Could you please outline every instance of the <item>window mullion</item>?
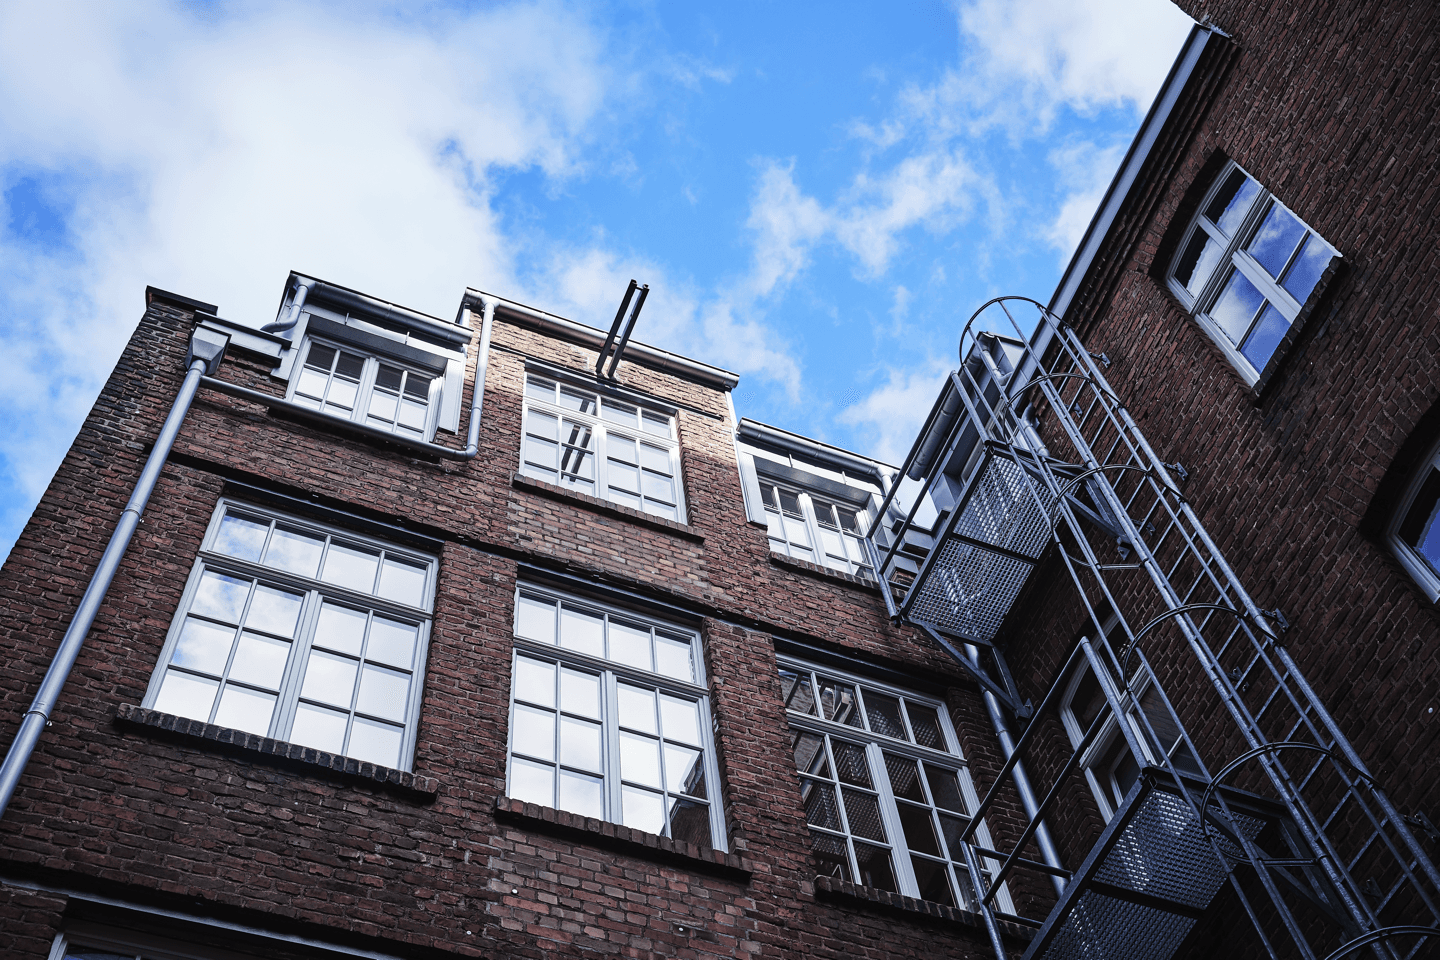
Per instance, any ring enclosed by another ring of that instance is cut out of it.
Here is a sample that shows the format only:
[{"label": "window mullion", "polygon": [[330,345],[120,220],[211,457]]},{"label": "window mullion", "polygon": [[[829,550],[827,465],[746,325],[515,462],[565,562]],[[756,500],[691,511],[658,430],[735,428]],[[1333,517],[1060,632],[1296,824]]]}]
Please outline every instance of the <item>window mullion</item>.
[{"label": "window mullion", "polygon": [[604,819],[609,822],[622,823],[622,790],[619,748],[618,707],[618,679],[614,673],[607,670],[601,676],[604,694],[602,706],[602,753],[604,760],[601,774],[605,799]]},{"label": "window mullion", "polygon": [[1236,267],[1289,321],[1293,321],[1301,306],[1268,273],[1246,250],[1237,250],[1233,258]]},{"label": "window mullion", "polygon": [[272,737],[288,741],[292,728],[305,668],[306,668],[323,599],[318,590],[313,589],[306,592],[296,633],[277,695],[278,699],[276,714],[272,721]]},{"label": "window mullion", "polygon": [[899,817],[897,804],[890,785],[881,747],[873,741],[866,745],[866,757],[878,796],[881,816],[890,845],[894,871],[902,894],[918,898],[919,891]]}]

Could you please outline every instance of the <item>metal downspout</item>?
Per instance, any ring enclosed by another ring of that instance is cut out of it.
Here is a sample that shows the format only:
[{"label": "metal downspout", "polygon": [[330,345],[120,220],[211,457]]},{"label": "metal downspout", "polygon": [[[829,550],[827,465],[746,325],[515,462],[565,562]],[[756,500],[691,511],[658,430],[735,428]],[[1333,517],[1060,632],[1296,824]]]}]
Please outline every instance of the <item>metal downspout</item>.
[{"label": "metal downspout", "polygon": [[223,344],[217,354],[196,357],[192,339],[192,358],[184,379],[135,487],[33,701],[0,768],[0,816],[1,820],[55,706],[135,531],[206,370],[217,366],[223,353]]},{"label": "metal downspout", "polygon": [[280,333],[292,329],[298,322],[309,292],[316,282],[312,279],[296,277],[296,292],[291,304],[288,316],[283,320],[276,320],[261,327],[262,332],[273,333]]},{"label": "metal downspout", "polygon": [[[1015,740],[999,700],[992,692],[982,690],[984,701],[1005,760],[1009,760],[1015,751]],[[1027,817],[1034,820],[1039,808],[1023,762],[1017,759],[1012,770],[1012,777]],[[1044,862],[1051,867],[1064,870],[1064,866],[1045,823],[1041,821],[1035,832],[1035,839]],[[1051,879],[1058,896],[1064,892],[1067,881],[1052,874]],[[965,649],[972,660],[979,664],[979,652],[975,646],[966,644]]]}]

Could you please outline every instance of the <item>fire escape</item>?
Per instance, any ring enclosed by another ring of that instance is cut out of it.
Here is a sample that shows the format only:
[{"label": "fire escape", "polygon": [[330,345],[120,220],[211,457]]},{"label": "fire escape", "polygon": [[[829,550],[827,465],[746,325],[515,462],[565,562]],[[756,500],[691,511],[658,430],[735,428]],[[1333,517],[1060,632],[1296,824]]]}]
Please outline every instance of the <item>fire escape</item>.
[{"label": "fire escape", "polygon": [[[950,376],[874,525],[869,542],[889,614],[922,629],[951,654],[1024,730],[1016,740],[1001,734],[1007,762],[961,839],[978,910],[999,960],[1010,956],[1002,939],[1005,922],[1034,930],[1023,958],[1170,958],[1214,905],[1248,916],[1261,949],[1272,958],[1406,960],[1440,950],[1440,874],[1410,828],[1434,829],[1423,817],[1403,818],[1303,676],[1283,643],[1284,616],[1258,607],[1206,531],[1178,485],[1184,467],[1161,461],[1101,373],[1109,360],[1089,353],[1072,330],[1034,300],[1001,297],[978,310],[961,333],[961,367]],[[1027,652],[1002,626],[1040,564],[1062,564],[1078,590],[1074,609],[1085,630],[1064,661],[1027,668],[1027,676],[1053,670],[1040,703],[1022,702],[1006,662]],[[1139,767],[1098,835],[1050,838],[1063,802],[1081,788],[1102,737],[1122,743]],[[1020,835],[992,850],[979,846],[974,829],[1012,781],[1028,817]],[[1092,722],[1056,748],[1056,726],[1078,671],[1088,668],[1104,698]],[[1000,911],[996,896],[1002,884],[1028,875],[1034,916]],[[1061,864],[1056,842],[1080,862]]]}]

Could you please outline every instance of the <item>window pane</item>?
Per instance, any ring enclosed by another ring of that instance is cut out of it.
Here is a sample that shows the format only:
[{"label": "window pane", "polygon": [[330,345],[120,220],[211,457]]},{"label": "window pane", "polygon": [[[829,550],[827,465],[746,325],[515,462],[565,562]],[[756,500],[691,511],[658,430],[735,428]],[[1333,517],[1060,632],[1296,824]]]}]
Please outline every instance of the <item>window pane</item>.
[{"label": "window pane", "polygon": [[332,368],[336,353],[336,349],[313,342],[307,355],[306,366],[317,368],[328,373]]},{"label": "window pane", "polygon": [[899,756],[886,752],[883,756],[893,794],[898,798],[924,802],[926,798],[921,786],[918,765],[915,760]]},{"label": "window pane", "polygon": [[249,561],[258,561],[269,529],[269,524],[258,522],[228,513],[223,519],[214,544],[215,551]]},{"label": "window pane", "polygon": [[817,862],[817,875],[833,877],[847,881],[853,881],[846,843],[841,839],[823,834],[812,834],[812,851]]},{"label": "window pane", "polygon": [[1257,371],[1263,371],[1290,328],[1290,324],[1280,312],[1271,304],[1267,303],[1258,321],[1241,348],[1241,353]]},{"label": "window pane", "polygon": [[376,616],[371,627],[369,645],[366,650],[366,658],[407,669],[413,668],[416,642],[418,638],[418,626]]},{"label": "window pane", "polygon": [[1432,468],[1427,471],[1425,478],[1398,529],[1397,533],[1401,540],[1416,549],[1435,570],[1440,573],[1440,524],[1435,523],[1440,496],[1440,471]]},{"label": "window pane", "polygon": [[604,657],[603,636],[603,621],[601,617],[579,610],[562,606],[560,617],[560,636],[561,646],[597,657]]},{"label": "window pane", "polygon": [[562,715],[560,722],[560,761],[565,765],[595,772],[601,771],[601,728],[599,724],[584,720]]},{"label": "window pane", "polygon": [[308,662],[302,689],[302,696],[346,708],[350,706],[354,690],[357,661],[312,649]]},{"label": "window pane", "polygon": [[356,655],[360,653],[365,632],[367,616],[364,612],[326,602],[322,606],[317,623],[313,645]]},{"label": "window pane", "polygon": [[276,698],[276,694],[257,691],[237,685],[227,684],[222,696],[213,722],[218,725],[261,735],[268,733]]},{"label": "window pane", "polygon": [[786,708],[813,716],[815,699],[811,686],[809,673],[786,670],[782,668],[780,672],[782,695]]},{"label": "window pane", "polygon": [[308,368],[303,369],[296,385],[296,400],[306,397],[319,401],[324,399],[328,378],[328,373],[320,373]]},{"label": "window pane", "polygon": [[398,407],[398,400],[395,395],[377,389],[371,393],[368,415],[374,418],[386,421],[395,421]]},{"label": "window pane", "polygon": [[379,364],[376,375],[375,386],[398,393],[404,373],[401,369],[385,364]]},{"label": "window pane", "polygon": [[637,451],[637,443],[632,439],[612,434],[608,437],[607,448],[608,456],[613,460],[637,466],[639,462]]},{"label": "window pane", "polygon": [[670,454],[668,450],[645,443],[640,443],[640,463],[643,468],[668,476],[672,473]]},{"label": "window pane", "polygon": [[525,638],[553,645],[555,641],[555,628],[556,606],[553,601],[521,595],[516,604],[516,635]]},{"label": "window pane", "polygon": [[526,416],[526,431],[536,437],[552,441],[558,441],[558,418],[552,415],[530,410]]},{"label": "window pane", "polygon": [[808,824],[836,830],[843,829],[836,800],[834,787],[827,783],[802,778],[801,794]]},{"label": "window pane", "polygon": [[1302,305],[1306,302],[1322,274],[1332,259],[1331,251],[1312,233],[1306,238],[1305,245],[1292,264],[1281,286]]},{"label": "window pane", "polygon": [[670,478],[646,471],[641,473],[642,487],[642,493],[647,498],[665,503],[671,503],[675,502],[674,488]]},{"label": "window pane", "polygon": [[1275,203],[1266,215],[1259,229],[1248,245],[1247,250],[1271,277],[1278,278],[1306,231],[1304,225],[1290,213]]},{"label": "window pane", "polygon": [[360,550],[332,543],[325,559],[322,577],[325,581],[369,594],[374,588],[379,558],[376,552]]},{"label": "window pane", "polygon": [[353,379],[358,379],[363,371],[364,361],[363,357],[342,351],[337,362],[335,369],[336,374]]},{"label": "window pane", "polygon": [[674,521],[679,522],[679,515],[677,510],[674,506],[662,504],[651,501],[647,501],[644,506],[644,510],[650,514]]},{"label": "window pane", "polygon": [[860,727],[861,723],[856,704],[855,690],[853,685],[824,678],[819,680],[821,713],[824,718],[855,727]]},{"label": "window pane", "polygon": [[666,788],[670,791],[704,798],[706,794],[702,753],[698,750],[666,742],[663,746]]},{"label": "window pane", "polygon": [[1254,317],[1264,302],[1263,296],[1237,269],[1231,275],[1218,299],[1210,311],[1210,316],[1232,342],[1237,344],[1242,341]]},{"label": "window pane", "polygon": [[509,796],[523,802],[533,803],[552,808],[555,804],[555,772],[553,767],[513,757],[511,761],[511,781],[509,787]]},{"label": "window pane", "polygon": [[602,780],[574,772],[561,770],[558,808],[589,817],[604,818]]},{"label": "window pane", "polygon": [[609,500],[618,504],[638,511],[642,507],[640,496],[614,488],[608,490],[606,495]]},{"label": "window pane", "polygon": [[855,853],[859,866],[859,877],[857,883],[892,892],[899,892],[888,850],[861,843],[855,842]]},{"label": "window pane", "polygon": [[607,398],[603,402],[601,410],[602,416],[605,420],[634,427],[637,423],[637,407]]},{"label": "window pane", "polygon": [[708,848],[713,842],[710,825],[708,805],[686,800],[672,800],[669,818],[668,834],[677,841],[691,843]]},{"label": "window pane", "polygon": [[553,402],[555,401],[555,393],[556,383],[532,376],[527,376],[525,392],[527,397]]},{"label": "window pane", "polygon": [[659,742],[655,739],[623,731],[620,735],[620,757],[622,778],[628,781],[657,788],[662,785],[660,771]]},{"label": "window pane", "polygon": [[619,725],[648,733],[658,733],[655,710],[654,691],[622,683],[617,685]]},{"label": "window pane", "polygon": [[289,741],[337,755],[343,754],[347,718],[345,714],[302,702],[297,709]]},{"label": "window pane", "polygon": [[905,704],[915,741],[920,745],[941,750],[947,749],[936,711],[932,708],[907,700]]},{"label": "window pane", "polygon": [[808,530],[803,520],[786,515],[783,520],[786,538],[791,544],[807,548],[811,546]]},{"label": "window pane", "polygon": [[289,642],[247,632],[242,634],[229,674],[230,679],[238,680],[271,690],[278,690],[291,647]]},{"label": "window pane", "polygon": [[387,556],[384,560],[380,576],[378,595],[383,598],[417,607],[423,603],[424,587],[426,576],[426,567],[409,563]]},{"label": "window pane", "polygon": [[919,857],[912,857],[912,866],[914,870],[921,899],[952,906],[954,905],[947,868],[944,863]]},{"label": "window pane", "polygon": [[612,620],[608,631],[609,641],[609,659],[617,662],[649,671],[652,667],[650,633],[648,629],[638,629]]},{"label": "window pane", "polygon": [[523,657],[516,659],[515,674],[515,698],[550,707],[556,706],[555,683],[556,664]]},{"label": "window pane", "polygon": [[695,678],[692,660],[692,649],[690,641],[667,637],[657,633],[655,641],[656,672],[666,676],[693,682]]},{"label": "window pane", "polygon": [[938,807],[961,813],[967,812],[959,788],[958,776],[955,771],[946,769],[927,762],[925,766],[926,777],[933,803]]},{"label": "window pane", "polygon": [[671,436],[670,417],[643,411],[642,428],[648,433],[666,437]]},{"label": "window pane", "polygon": [[555,760],[555,749],[556,718],[554,713],[516,703],[512,728],[512,752],[544,760]]},{"label": "window pane", "polygon": [[571,669],[562,667],[560,702],[561,708],[567,712],[598,719],[600,715],[599,701],[600,695],[600,679],[597,675]]},{"label": "window pane", "polygon": [[171,664],[218,676],[223,675],[235,636],[235,628],[217,625],[191,617],[186,620],[171,656]]},{"label": "window pane", "polygon": [[560,406],[585,413],[592,414],[596,413],[596,397],[592,395],[561,384],[559,392],[559,400]]},{"label": "window pane", "polygon": [[850,832],[854,835],[882,841],[887,839],[880,813],[877,796],[850,789],[844,789],[842,793]]},{"label": "window pane", "polygon": [[356,716],[352,728],[347,755],[358,760],[392,768],[399,766],[399,756],[403,738],[403,727],[384,723]]},{"label": "window pane", "polygon": [[869,788],[873,787],[864,747],[839,740],[832,739],[831,746],[835,761],[837,775],[842,782]]},{"label": "window pane", "polygon": [[900,712],[900,703],[897,698],[867,689],[863,693],[868,722],[872,732],[903,740],[908,739]]},{"label": "window pane", "polygon": [[303,595],[284,591],[268,586],[261,585],[256,588],[246,619],[246,626],[287,637],[293,637],[300,611]]},{"label": "window pane", "polygon": [[913,852],[935,855],[941,855],[937,841],[929,809],[900,801],[897,805],[907,847]]},{"label": "window pane", "polygon": [[808,733],[792,730],[792,747],[797,770],[803,774],[809,774],[827,778],[831,776],[823,737]]},{"label": "window pane", "polygon": [[[567,477],[587,481],[594,481],[594,455],[579,448],[566,446],[562,448],[560,467]],[[584,486],[590,487],[591,483],[586,482]]]},{"label": "window pane", "polygon": [[627,826],[651,833],[659,833],[664,829],[665,823],[662,795],[628,786],[622,788],[622,823]]},{"label": "window pane", "polygon": [[357,383],[336,377],[331,380],[326,397],[327,404],[342,408],[347,411],[352,410],[357,396]]},{"label": "window pane", "polygon": [[380,718],[401,722],[405,721],[410,683],[410,674],[367,663],[362,669],[359,691],[356,700],[356,710]]},{"label": "window pane", "polygon": [[406,378],[404,389],[405,396],[423,402],[420,409],[424,408],[424,403],[428,403],[431,385],[433,378],[419,373],[409,372]]},{"label": "window pane", "polygon": [[960,845],[960,839],[969,821],[961,818],[940,814],[941,832],[950,858],[958,862],[962,859],[963,855]]},{"label": "window pane", "polygon": [[265,561],[268,565],[303,576],[314,578],[324,546],[324,538],[277,526],[269,547]]},{"label": "window pane", "polygon": [[208,722],[219,684],[217,680],[206,679],[168,669],[154,706],[157,711]]},{"label": "window pane", "polygon": [[698,704],[693,702],[661,693],[660,698],[661,717],[665,739],[700,745],[700,728],[698,720]]},{"label": "window pane", "polygon": [[1205,216],[1217,225],[1225,235],[1232,236],[1244,217],[1254,199],[1259,192],[1258,184],[1238,169],[1233,169],[1222,187],[1205,210]]},{"label": "window pane", "polygon": [[785,489],[777,488],[781,510],[788,515],[796,517],[803,517],[797,493]]},{"label": "window pane", "polygon": [[1182,255],[1176,262],[1174,273],[1175,278],[1193,296],[1197,296],[1222,258],[1225,248],[1197,225]]},{"label": "window pane", "polygon": [[560,439],[565,444],[589,450],[593,448],[594,435],[592,429],[587,425],[566,419],[563,421],[560,433]]},{"label": "window pane", "polygon": [[251,581],[207,571],[201,577],[192,606],[192,611],[229,623],[238,624],[251,586]]},{"label": "window pane", "polygon": [[635,494],[639,491],[639,470],[634,467],[617,462],[613,460],[608,464],[607,479],[609,487]]}]

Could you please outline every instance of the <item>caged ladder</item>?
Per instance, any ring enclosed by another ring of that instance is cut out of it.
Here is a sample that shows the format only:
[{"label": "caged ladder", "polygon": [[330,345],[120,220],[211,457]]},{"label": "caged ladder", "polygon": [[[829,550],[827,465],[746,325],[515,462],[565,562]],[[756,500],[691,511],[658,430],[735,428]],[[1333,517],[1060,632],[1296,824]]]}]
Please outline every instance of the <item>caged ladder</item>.
[{"label": "caged ladder", "polygon": [[[924,630],[1019,720],[1031,720],[1017,742],[1003,741],[1008,759],[962,839],[978,907],[1000,960],[1007,957],[1001,920],[1035,929],[1024,958],[1171,958],[1227,883],[1269,958],[1410,960],[1440,953],[1440,873],[1281,643],[1284,617],[1258,608],[1182,494],[1183,467],[1160,460],[1104,377],[1105,356],[1089,354],[1073,330],[1035,300],[1003,296],[980,307],[961,332],[961,367],[950,376],[867,540],[889,614]],[[1090,629],[1055,671],[1038,708],[1021,702],[1000,638],[1001,627],[1039,563],[1053,555],[1071,576]],[[1082,770],[1105,721],[1144,767],[1077,869],[1064,870],[1046,833],[1046,819]],[[1040,760],[1048,785],[1041,800],[1022,766],[1046,734],[1038,718],[1059,709],[1069,678],[1088,665],[1109,707],[1081,735],[1064,761]],[[997,800],[1005,776],[1015,776],[1029,820],[1009,852],[978,847],[973,829]],[[1007,878],[1024,869],[1050,875],[1057,893],[1044,917],[1002,914],[995,895]]]}]

